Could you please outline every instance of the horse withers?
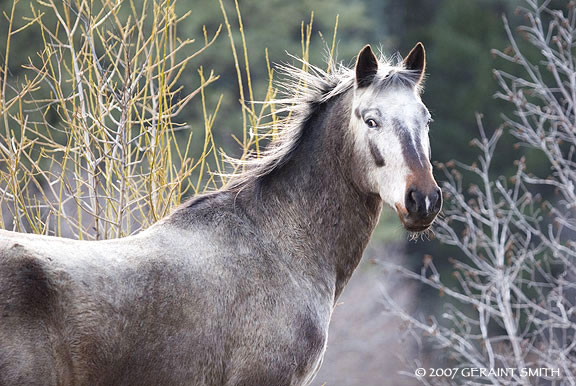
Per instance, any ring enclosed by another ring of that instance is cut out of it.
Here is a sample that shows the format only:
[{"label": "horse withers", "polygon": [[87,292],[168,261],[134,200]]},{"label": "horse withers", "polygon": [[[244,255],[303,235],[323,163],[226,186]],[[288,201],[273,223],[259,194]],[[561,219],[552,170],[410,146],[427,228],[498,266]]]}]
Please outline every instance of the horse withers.
[{"label": "horse withers", "polygon": [[325,348],[330,317],[336,301],[361,258],[384,203],[394,208],[407,231],[421,232],[430,226],[441,207],[441,193],[432,175],[428,129],[430,114],[419,97],[425,68],[424,47],[419,43],[402,62],[395,65],[377,59],[368,45],[359,54],[354,70],[334,65],[330,74],[312,66],[308,73],[286,66],[292,96],[286,100],[289,118],[262,158],[252,161],[222,189],[194,198],[148,229],[131,237],[104,241],[84,241],[0,231],[0,385],[173,386],[283,386],[309,384],[319,368]]}]

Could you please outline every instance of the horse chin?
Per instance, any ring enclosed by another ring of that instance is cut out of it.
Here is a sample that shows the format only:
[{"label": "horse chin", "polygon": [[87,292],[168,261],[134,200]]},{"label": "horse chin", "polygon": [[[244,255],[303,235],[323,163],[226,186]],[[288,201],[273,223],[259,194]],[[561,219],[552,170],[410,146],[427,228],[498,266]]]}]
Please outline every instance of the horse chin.
[{"label": "horse chin", "polygon": [[415,224],[408,224],[405,222],[403,222],[403,225],[406,230],[410,232],[417,233],[425,232],[426,231],[430,228],[431,224],[431,223],[425,225]]}]

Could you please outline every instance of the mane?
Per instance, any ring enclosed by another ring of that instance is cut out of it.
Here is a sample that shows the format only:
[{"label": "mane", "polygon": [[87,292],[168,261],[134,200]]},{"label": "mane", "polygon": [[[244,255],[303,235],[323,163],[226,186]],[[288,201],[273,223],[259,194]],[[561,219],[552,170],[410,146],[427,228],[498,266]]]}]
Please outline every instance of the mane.
[{"label": "mane", "polygon": [[[276,66],[282,81],[276,83],[284,97],[269,102],[281,107],[276,112],[285,116],[278,126],[278,134],[268,145],[260,157],[246,160],[230,159],[230,163],[242,171],[232,175],[225,188],[231,190],[240,189],[252,181],[257,181],[269,175],[279,169],[289,161],[297,148],[306,129],[308,120],[319,106],[352,89],[355,82],[355,73],[354,69],[329,59],[327,60],[329,72],[298,58],[292,57],[302,64],[303,69],[290,64],[281,64]],[[400,56],[396,55],[390,60],[380,54],[378,74],[370,87],[382,89],[395,86],[411,87],[420,90],[419,74],[405,69]]]}]

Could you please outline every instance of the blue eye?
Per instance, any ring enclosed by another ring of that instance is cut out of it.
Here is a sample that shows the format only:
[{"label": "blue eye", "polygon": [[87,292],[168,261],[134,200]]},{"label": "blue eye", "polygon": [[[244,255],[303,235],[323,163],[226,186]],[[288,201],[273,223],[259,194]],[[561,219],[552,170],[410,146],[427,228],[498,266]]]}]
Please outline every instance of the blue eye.
[{"label": "blue eye", "polygon": [[368,127],[373,128],[374,128],[378,127],[378,123],[373,119],[367,119],[365,122]]}]

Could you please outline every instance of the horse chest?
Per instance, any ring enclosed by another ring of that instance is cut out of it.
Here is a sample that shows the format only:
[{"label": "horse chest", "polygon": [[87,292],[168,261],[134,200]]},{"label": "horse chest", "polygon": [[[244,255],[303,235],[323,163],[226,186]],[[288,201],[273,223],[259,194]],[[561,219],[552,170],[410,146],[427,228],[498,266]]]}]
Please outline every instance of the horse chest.
[{"label": "horse chest", "polygon": [[294,361],[293,366],[295,371],[298,376],[302,375],[306,375],[315,368],[316,364],[320,361],[324,353],[327,337],[327,323],[319,321],[312,313],[308,314],[299,314],[295,319],[293,339],[287,342],[288,346],[292,348],[292,354]]},{"label": "horse chest", "polygon": [[327,338],[328,323],[321,323],[309,317],[305,317],[300,321],[300,325],[296,335],[297,339],[294,341],[295,347],[295,353],[298,353],[294,358],[300,361],[295,363],[295,368],[298,378],[301,378],[302,384],[307,384],[312,378],[321,364],[326,346]]},{"label": "horse chest", "polygon": [[327,341],[327,322],[322,321],[313,313],[297,312],[284,320],[261,320],[259,329],[255,330],[250,339],[250,344],[246,346],[246,341],[237,346],[230,361],[231,375],[228,379],[227,386],[254,385],[298,386],[307,384],[321,363]]},{"label": "horse chest", "polygon": [[[226,386],[253,385],[268,385],[289,386],[304,385],[318,366],[324,353],[327,337],[327,332],[331,310],[331,301],[307,285],[283,285],[282,290],[269,286],[254,286],[248,284],[237,293],[237,297],[225,306],[228,320],[225,325],[225,346],[231,348],[225,356],[224,360],[226,364]],[[286,279],[272,274],[276,284]]]}]

